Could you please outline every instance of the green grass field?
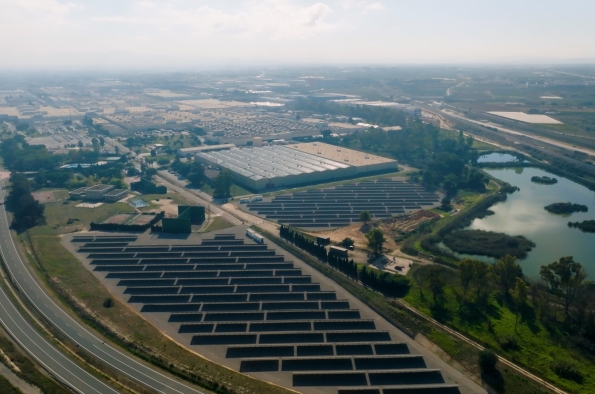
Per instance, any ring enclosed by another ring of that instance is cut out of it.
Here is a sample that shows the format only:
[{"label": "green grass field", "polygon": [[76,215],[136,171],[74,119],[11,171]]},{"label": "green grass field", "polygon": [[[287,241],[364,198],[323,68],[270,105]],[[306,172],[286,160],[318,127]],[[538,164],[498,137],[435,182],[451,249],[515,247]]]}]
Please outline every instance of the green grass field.
[{"label": "green grass field", "polygon": [[496,150],[500,148],[496,146],[491,144],[474,139],[473,142],[472,148],[477,150],[479,151]]},{"label": "green grass field", "polygon": [[[518,364],[559,387],[572,393],[586,394],[595,392],[595,358],[586,356],[580,352],[569,347],[566,343],[562,333],[557,331],[550,332],[535,315],[536,313],[531,306],[519,321],[516,333],[514,328],[515,324],[515,314],[492,297],[489,309],[492,329],[488,329],[487,320],[473,306],[465,307],[460,311],[450,288],[446,288],[444,308],[435,308],[428,291],[423,298],[410,272],[409,277],[412,282],[411,290],[404,300],[425,314],[453,328],[471,338],[494,350],[499,354]],[[573,381],[560,378],[551,370],[551,364],[557,360],[571,360],[577,364],[584,377],[582,385]],[[520,347],[516,350],[503,350],[499,343],[499,338],[508,334],[517,336]],[[440,346],[446,346],[439,336],[429,337]]]}]

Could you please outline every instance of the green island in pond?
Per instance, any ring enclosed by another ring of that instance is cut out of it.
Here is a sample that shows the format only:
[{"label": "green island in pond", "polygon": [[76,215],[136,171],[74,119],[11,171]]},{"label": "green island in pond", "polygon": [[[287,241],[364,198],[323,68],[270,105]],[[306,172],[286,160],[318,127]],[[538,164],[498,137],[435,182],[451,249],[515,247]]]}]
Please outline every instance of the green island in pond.
[{"label": "green island in pond", "polygon": [[568,225],[570,227],[579,228],[581,231],[586,232],[595,233],[595,220],[586,220],[582,222],[569,222]]},{"label": "green island in pond", "polygon": [[535,176],[531,177],[531,182],[542,184],[550,185],[555,184],[558,182],[556,178],[552,178],[545,176]]},{"label": "green island in pond", "polygon": [[444,244],[454,251],[458,253],[478,255],[483,255],[497,258],[501,258],[508,254],[519,258],[524,258],[527,254],[536,244],[520,235],[516,236],[512,236],[502,233],[479,230],[461,230],[455,231],[446,235],[443,240]]},{"label": "green island in pond", "polygon": [[554,203],[544,207],[544,209],[551,213],[558,214],[570,214],[576,212],[588,212],[588,207],[584,205],[570,203],[569,201],[565,203],[561,202],[559,203]]}]

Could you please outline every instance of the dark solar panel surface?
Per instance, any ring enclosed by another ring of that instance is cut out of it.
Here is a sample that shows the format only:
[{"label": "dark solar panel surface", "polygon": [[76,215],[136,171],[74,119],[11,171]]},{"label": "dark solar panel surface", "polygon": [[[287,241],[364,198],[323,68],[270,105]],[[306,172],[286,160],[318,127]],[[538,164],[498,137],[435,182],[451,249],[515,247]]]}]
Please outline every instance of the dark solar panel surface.
[{"label": "dark solar panel surface", "polygon": [[421,186],[389,179],[372,180],[329,188],[309,190],[286,195],[275,196],[271,201],[263,201],[248,203],[248,209],[265,217],[290,226],[309,228],[326,228],[346,226],[359,221],[358,217],[362,210],[369,210],[375,219],[386,218],[409,211],[416,210],[435,205],[439,201],[439,197],[436,193],[428,191]]},{"label": "dark solar panel surface", "polygon": [[[79,252],[89,259],[92,270],[100,272],[123,288],[123,293],[130,304],[141,304],[141,313],[166,313],[168,322],[182,334],[188,335],[190,346],[216,346],[227,359],[239,359],[239,371],[249,373],[285,371],[291,374],[294,387],[335,386],[340,393],[458,393],[458,388],[445,384],[439,371],[428,370],[422,356],[410,355],[407,344],[394,342],[388,332],[378,330],[374,321],[362,319],[358,310],[352,309],[349,301],[338,299],[336,293],[323,288],[289,261],[264,245],[255,245],[236,238],[234,234],[217,234],[213,239],[203,240],[200,245],[130,245],[137,237],[81,237],[73,240]],[[402,188],[422,194],[409,184],[394,185],[392,181],[385,184],[380,183],[367,186],[372,193],[385,187]],[[345,187],[341,194],[360,193],[365,185]],[[321,198],[326,195],[324,191],[301,193],[306,197]]]}]

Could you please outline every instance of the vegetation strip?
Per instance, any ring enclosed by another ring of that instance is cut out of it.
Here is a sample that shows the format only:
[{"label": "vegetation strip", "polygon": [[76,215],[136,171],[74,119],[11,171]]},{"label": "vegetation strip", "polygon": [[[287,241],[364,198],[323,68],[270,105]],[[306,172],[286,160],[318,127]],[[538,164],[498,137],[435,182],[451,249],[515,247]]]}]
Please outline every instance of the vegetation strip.
[{"label": "vegetation strip", "polygon": [[482,255],[499,258],[510,255],[520,258],[526,257],[528,252],[536,245],[522,235],[512,236],[506,234],[489,231],[477,230],[459,230],[448,234],[443,239],[444,244],[454,251],[460,253],[474,255]]},{"label": "vegetation strip", "polygon": [[[431,318],[412,308],[405,303],[398,300],[389,301],[383,296],[340,274],[335,270],[325,265],[306,253],[257,226],[253,226],[254,229],[282,248],[295,255],[303,261],[334,281],[391,323],[411,337],[415,338],[415,333],[421,331],[433,340],[436,336],[432,328],[425,325],[426,322],[455,337],[477,350],[483,349],[483,347],[453,330],[443,325],[433,323]],[[559,389],[542,379],[507,360],[502,359],[505,364],[510,366],[516,372],[531,379],[538,384],[559,394],[567,394],[563,390]],[[444,349],[447,353],[456,360],[461,356],[461,344],[459,343]],[[515,385],[529,384],[522,383],[522,379],[515,379],[505,371],[505,376],[515,381]],[[473,367],[467,361],[465,367],[469,369]],[[528,391],[521,391],[528,393],[533,393],[528,387]],[[416,319],[412,319],[411,312],[415,315]],[[516,386],[519,393],[521,388]],[[423,318],[422,322],[416,318]]]},{"label": "vegetation strip", "polygon": [[588,207],[584,205],[567,202],[565,203],[561,202],[559,203],[555,203],[545,206],[544,209],[551,213],[558,214],[570,214],[576,212],[588,212]]},{"label": "vegetation strip", "polygon": [[[402,305],[414,314],[438,327],[443,330],[479,350],[484,350],[484,347],[456,331],[442,324],[418,311],[409,305],[404,301],[400,300],[396,300],[396,302]],[[560,394],[569,394],[565,391],[560,389],[510,361],[505,358],[498,356],[499,361],[525,376],[539,383],[553,392]]]}]

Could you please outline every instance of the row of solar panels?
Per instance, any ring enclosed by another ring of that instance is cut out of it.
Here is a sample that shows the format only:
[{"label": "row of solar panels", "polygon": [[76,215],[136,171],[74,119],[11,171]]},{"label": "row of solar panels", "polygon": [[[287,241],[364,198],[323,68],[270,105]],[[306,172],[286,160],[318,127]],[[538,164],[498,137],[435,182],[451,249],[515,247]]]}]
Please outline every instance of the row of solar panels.
[{"label": "row of solar panels", "polygon": [[[142,304],[141,313],[169,313],[169,323],[177,325],[179,333],[191,335],[190,344],[197,346],[222,346],[226,358],[240,358],[240,372],[292,372],[292,384],[297,387],[320,386],[344,387],[339,392],[358,394],[346,388],[399,385],[398,390],[428,389],[427,393],[450,392],[434,390],[459,390],[445,384],[439,371],[426,369],[422,356],[411,356],[406,344],[392,342],[390,334],[385,331],[377,331],[374,320],[362,319],[359,311],[351,309],[348,300],[338,300],[335,291],[322,291],[321,287],[284,258],[267,249],[244,249],[247,245],[229,235],[219,243],[217,239],[195,246],[129,246],[105,243],[103,248],[85,244],[78,250],[87,255],[96,271],[107,272],[106,278],[118,280],[117,285],[125,287],[124,294],[131,294],[128,302]],[[375,394],[390,393],[396,387],[374,387]],[[190,247],[219,249],[186,249]],[[248,260],[238,264],[239,259]]]}]

